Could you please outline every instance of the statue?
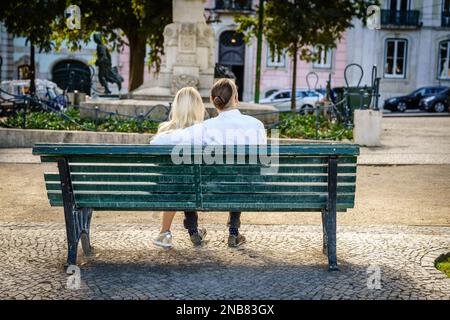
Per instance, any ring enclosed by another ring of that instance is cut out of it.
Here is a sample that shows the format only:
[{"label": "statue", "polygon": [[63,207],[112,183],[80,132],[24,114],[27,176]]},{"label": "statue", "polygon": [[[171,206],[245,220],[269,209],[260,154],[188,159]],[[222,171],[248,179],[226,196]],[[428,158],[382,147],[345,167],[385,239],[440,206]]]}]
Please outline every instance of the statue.
[{"label": "statue", "polygon": [[215,68],[214,77],[217,78],[227,78],[236,80],[236,76],[234,74],[228,67],[221,65],[218,63],[215,64]]},{"label": "statue", "polygon": [[102,37],[100,33],[96,33],[93,37],[94,40],[97,45],[97,59],[95,64],[99,67],[98,77],[99,81],[104,88],[106,94],[110,94],[111,92],[108,87],[108,82],[117,84],[119,91],[121,90],[121,84],[124,80],[122,76],[118,72],[117,66],[112,67],[111,58],[110,54],[106,46],[102,44]]}]

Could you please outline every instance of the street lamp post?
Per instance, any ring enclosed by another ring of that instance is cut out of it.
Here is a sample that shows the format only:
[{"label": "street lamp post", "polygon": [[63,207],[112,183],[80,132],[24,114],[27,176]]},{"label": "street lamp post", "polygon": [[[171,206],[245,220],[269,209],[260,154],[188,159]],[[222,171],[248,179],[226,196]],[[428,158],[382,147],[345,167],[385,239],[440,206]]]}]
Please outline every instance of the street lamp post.
[{"label": "street lamp post", "polygon": [[264,0],[259,0],[259,7],[258,24],[257,47],[257,56],[256,67],[255,90],[255,95],[254,99],[255,103],[259,103],[260,95],[260,86],[261,70],[261,66],[262,44],[263,27],[264,7]]}]

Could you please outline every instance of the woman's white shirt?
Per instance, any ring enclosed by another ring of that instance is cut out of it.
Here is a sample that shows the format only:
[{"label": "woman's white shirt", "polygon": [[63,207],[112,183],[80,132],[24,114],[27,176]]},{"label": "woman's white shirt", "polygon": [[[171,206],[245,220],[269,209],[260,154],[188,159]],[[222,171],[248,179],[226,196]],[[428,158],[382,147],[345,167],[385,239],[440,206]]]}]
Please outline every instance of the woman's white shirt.
[{"label": "woman's white shirt", "polygon": [[156,135],[150,143],[156,145],[179,145],[181,144],[192,145],[267,145],[267,139],[265,129],[263,123],[254,117],[244,115],[237,109],[222,112],[216,117],[190,127]]},{"label": "woman's white shirt", "polygon": [[156,145],[203,145],[202,136],[203,129],[202,127],[202,123],[200,123],[184,129],[178,129],[173,131],[165,132],[155,135],[149,144]]}]

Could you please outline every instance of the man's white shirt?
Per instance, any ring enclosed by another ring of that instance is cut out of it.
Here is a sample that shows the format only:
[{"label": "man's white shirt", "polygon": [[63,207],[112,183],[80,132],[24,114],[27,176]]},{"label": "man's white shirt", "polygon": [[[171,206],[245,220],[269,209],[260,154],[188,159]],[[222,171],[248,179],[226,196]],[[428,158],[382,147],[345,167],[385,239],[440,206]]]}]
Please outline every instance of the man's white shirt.
[{"label": "man's white shirt", "polygon": [[236,108],[231,110],[222,112],[216,117],[184,129],[179,129],[171,132],[159,134],[152,139],[151,144],[158,145],[178,145],[182,144],[191,145],[263,145],[267,144],[267,139],[265,129],[263,123],[254,117],[244,115]]}]

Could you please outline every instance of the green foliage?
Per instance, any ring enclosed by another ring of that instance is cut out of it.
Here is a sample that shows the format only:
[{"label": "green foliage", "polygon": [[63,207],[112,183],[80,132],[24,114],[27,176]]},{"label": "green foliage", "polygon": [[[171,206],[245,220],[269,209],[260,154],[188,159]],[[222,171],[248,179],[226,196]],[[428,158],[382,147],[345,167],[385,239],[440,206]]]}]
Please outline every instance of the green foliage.
[{"label": "green foliage", "polygon": [[450,253],[442,255],[436,260],[435,266],[438,270],[444,272],[450,279]]},{"label": "green foliage", "polygon": [[[314,139],[316,139],[316,119],[315,115],[303,115],[290,113],[288,114],[280,114],[280,123],[278,128],[280,132],[280,138]],[[317,138],[327,140],[341,140],[345,139],[350,140],[354,139],[352,130],[346,128],[341,124],[329,122],[322,114],[319,118],[319,129],[317,133]]]},{"label": "green foliage", "polygon": [[[59,50],[63,43],[72,51],[81,50],[87,45],[93,32],[101,32],[107,44],[113,49],[120,50],[125,44],[130,46],[130,58],[131,62],[130,82],[136,87],[142,83],[146,50],[146,44],[150,47],[148,62],[150,66],[159,71],[164,40],[163,33],[165,26],[172,21],[172,0],[34,0],[30,1],[26,0],[10,1],[0,1],[0,22],[4,23],[8,31],[16,36],[26,37],[42,51],[48,52],[54,49]],[[81,12],[81,29],[69,29],[66,24],[66,19],[64,15],[65,9],[70,5],[78,5]],[[137,66],[135,70],[132,66]]]},{"label": "green foliage", "polygon": [[[156,133],[159,123],[146,119],[142,121],[132,118],[128,118],[116,116],[112,116],[98,121],[97,131],[95,119],[89,118],[81,118],[79,109],[72,108],[67,111],[62,113],[46,112],[42,111],[38,112],[27,111],[26,116],[26,124],[25,128],[30,129],[63,130],[96,131],[106,132],[147,133]],[[0,126],[18,128],[22,128],[24,112],[22,111],[15,115],[0,121]]]},{"label": "green foliage", "polygon": [[[347,29],[352,27],[352,21],[353,17],[364,18],[369,5],[376,3],[376,1],[358,0],[326,1],[308,0],[266,0],[264,9],[263,32],[272,52],[280,54],[285,50],[292,56],[299,52],[302,60],[309,61],[318,60],[317,52],[313,50],[312,46],[318,46],[326,49],[335,47],[336,43]],[[241,16],[234,18],[238,25],[237,31],[244,33],[248,41],[257,34],[258,22],[257,16]]]},{"label": "green foliage", "polygon": [[47,52],[51,50],[53,46],[51,39],[53,32],[52,25],[56,19],[62,19],[66,6],[65,1],[60,0],[46,1],[36,1],[0,1],[0,21],[3,22],[7,30],[15,36],[21,37],[25,37],[38,47],[40,52]]},{"label": "green foliage", "polygon": [[[369,5],[377,1],[357,0],[342,0],[338,1],[320,0],[266,0],[264,6],[263,33],[273,55],[281,55],[285,50],[295,62],[299,58],[306,62],[316,61],[320,56],[320,50],[327,50],[335,47],[345,31],[353,26],[352,21],[353,17],[364,18]],[[257,35],[258,29],[258,15],[254,16],[238,16],[235,20],[238,25],[237,31],[244,34],[244,39],[248,41]],[[296,68],[293,68],[293,87],[296,87]],[[295,108],[296,95],[292,95],[292,108]]]},{"label": "green foliage", "polygon": [[[79,108],[71,108],[66,111],[61,113],[49,112],[42,111],[36,112],[28,111],[26,114],[26,124],[25,128],[30,129],[63,130],[95,131],[106,132],[141,133],[156,133],[158,127],[158,123],[147,119],[141,121],[137,119],[112,115],[104,119],[99,119],[96,130],[95,118],[81,118]],[[315,115],[303,115],[288,113],[290,114],[280,114],[280,120],[279,129],[281,138],[316,139]],[[353,140],[353,135],[352,130],[347,129],[340,124],[335,124],[331,123],[324,117],[320,115],[319,123],[318,139],[335,140]],[[0,121],[0,127],[22,128],[23,120],[23,110],[15,115],[11,116]]]},{"label": "green foliage", "polygon": [[164,40],[163,33],[165,26],[172,21],[172,0],[110,0],[106,1],[100,0],[65,0],[66,6],[72,5],[79,5],[81,12],[81,30],[71,30],[67,28],[64,19],[55,21],[53,25],[54,31],[52,38],[59,48],[63,41],[73,50],[78,50],[88,43],[93,32],[101,32],[105,39],[107,44],[113,49],[120,49],[125,45],[129,45],[132,51],[132,46],[130,42],[135,41],[138,37],[142,37],[150,47],[149,58],[149,64],[159,70],[160,62],[160,57],[163,52],[163,46]]}]

